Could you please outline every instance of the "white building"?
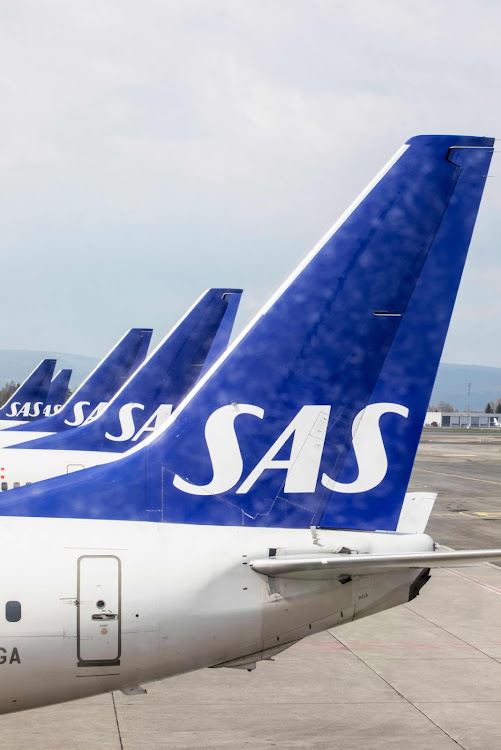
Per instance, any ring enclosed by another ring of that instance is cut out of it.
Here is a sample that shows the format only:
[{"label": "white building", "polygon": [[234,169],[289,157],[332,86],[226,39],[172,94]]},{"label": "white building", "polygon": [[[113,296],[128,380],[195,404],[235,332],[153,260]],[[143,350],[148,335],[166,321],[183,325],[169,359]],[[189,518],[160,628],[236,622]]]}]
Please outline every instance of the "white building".
[{"label": "white building", "polygon": [[490,414],[474,412],[427,412],[424,425],[426,427],[440,427],[463,428],[501,428],[501,414]]}]

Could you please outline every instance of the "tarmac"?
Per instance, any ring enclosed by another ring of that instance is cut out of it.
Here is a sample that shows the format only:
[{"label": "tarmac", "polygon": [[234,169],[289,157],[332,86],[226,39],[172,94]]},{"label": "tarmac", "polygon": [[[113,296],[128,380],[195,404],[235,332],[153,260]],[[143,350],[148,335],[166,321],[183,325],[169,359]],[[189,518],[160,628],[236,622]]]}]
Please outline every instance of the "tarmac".
[{"label": "tarmac", "polygon": [[[147,750],[201,748],[338,748],[342,750],[458,750],[499,750],[501,746],[501,567],[479,564],[465,568],[435,570],[418,598],[408,604],[305,640],[251,672],[229,669],[200,671],[147,686],[148,695],[130,696],[115,693],[61,705],[0,717],[0,746],[6,750],[89,750]],[[501,547],[501,433],[431,430],[424,432],[409,488],[440,492],[427,530],[438,543],[454,548]]]}]

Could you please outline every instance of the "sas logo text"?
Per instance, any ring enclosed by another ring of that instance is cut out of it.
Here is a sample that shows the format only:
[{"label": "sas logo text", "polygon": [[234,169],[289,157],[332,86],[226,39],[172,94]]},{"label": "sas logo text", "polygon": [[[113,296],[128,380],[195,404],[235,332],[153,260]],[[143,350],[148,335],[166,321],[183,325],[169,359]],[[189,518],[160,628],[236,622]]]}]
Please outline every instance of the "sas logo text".
[{"label": "sas logo text", "polygon": [[[331,407],[327,405],[305,405],[242,482],[243,462],[234,423],[239,414],[250,414],[262,420],[264,416],[264,409],[248,404],[235,404],[221,407],[208,418],[205,429],[205,436],[214,474],[210,482],[204,485],[193,484],[178,475],[174,476],[174,486],[186,493],[196,495],[218,495],[228,492],[241,482],[236,491],[237,495],[250,492],[265,470],[286,470],[284,493],[314,493],[317,485]],[[334,480],[325,473],[320,477],[321,485],[332,491],[342,493],[357,493],[369,491],[381,483],[387,474],[388,462],[379,424],[382,415],[392,413],[407,418],[409,411],[406,407],[391,403],[376,403],[369,405],[355,417],[352,427],[353,448],[358,466],[358,477],[350,483],[342,483]],[[292,445],[289,458],[279,460],[275,458],[281,449],[292,436]]]}]

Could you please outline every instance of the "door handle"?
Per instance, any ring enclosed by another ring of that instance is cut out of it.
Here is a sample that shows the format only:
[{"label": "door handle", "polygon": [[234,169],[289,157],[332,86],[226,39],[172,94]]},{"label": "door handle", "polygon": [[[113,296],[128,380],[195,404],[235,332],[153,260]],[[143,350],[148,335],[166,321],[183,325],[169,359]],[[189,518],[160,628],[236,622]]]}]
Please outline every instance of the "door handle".
[{"label": "door handle", "polygon": [[92,620],[97,620],[101,621],[118,620],[118,614],[106,613],[99,613],[97,614],[93,614],[92,616]]}]

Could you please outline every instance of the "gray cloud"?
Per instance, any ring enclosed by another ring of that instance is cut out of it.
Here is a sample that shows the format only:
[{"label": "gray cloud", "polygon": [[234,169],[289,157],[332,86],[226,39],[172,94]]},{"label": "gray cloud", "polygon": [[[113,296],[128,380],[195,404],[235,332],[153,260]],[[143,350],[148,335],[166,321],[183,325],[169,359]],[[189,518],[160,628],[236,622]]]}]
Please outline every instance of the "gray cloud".
[{"label": "gray cloud", "polygon": [[[0,198],[2,205],[2,347],[46,348],[99,356],[131,325],[153,326],[160,337],[207,285],[241,285],[248,291],[240,319],[243,323],[367,183],[404,140],[419,132],[452,132],[496,135],[501,109],[497,92],[500,69],[498,36],[501,14],[496,3],[360,1],[246,0],[207,1],[51,0],[20,0],[3,8],[0,30],[1,155]],[[444,356],[446,361],[500,365],[498,300],[501,263],[497,245],[501,191],[499,156],[495,156]]]}]

